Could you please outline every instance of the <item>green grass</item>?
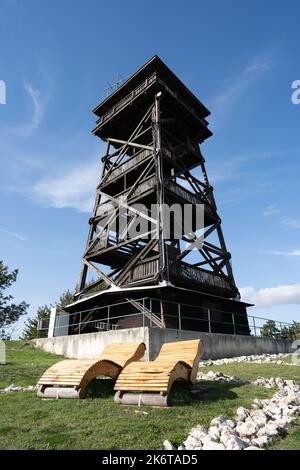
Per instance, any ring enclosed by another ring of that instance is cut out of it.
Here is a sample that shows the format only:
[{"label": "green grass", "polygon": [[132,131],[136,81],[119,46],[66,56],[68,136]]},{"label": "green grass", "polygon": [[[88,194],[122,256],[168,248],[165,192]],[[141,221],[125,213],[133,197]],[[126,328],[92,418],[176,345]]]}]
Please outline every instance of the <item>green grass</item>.
[{"label": "green grass", "polygon": [[271,450],[299,450],[300,448],[300,417],[298,417],[297,420],[289,430],[288,434],[285,438],[281,439],[276,439],[276,440],[270,447]]},{"label": "green grass", "polygon": [[34,348],[31,342],[25,341],[6,341],[6,348],[7,364],[3,366],[0,366],[0,388],[5,388],[13,383],[22,386],[35,384],[38,379],[45,370],[62,357],[60,356],[52,355],[40,351]]},{"label": "green grass", "polygon": [[259,377],[269,378],[273,376],[276,377],[281,377],[285,379],[290,379],[300,384],[300,366],[292,366],[272,364],[264,363],[266,364],[244,363],[233,363],[227,365],[217,366],[219,365],[211,366],[204,368],[200,368],[204,373],[209,370],[212,370],[222,372],[225,374],[235,376],[249,380],[255,380]]},{"label": "green grass", "polygon": [[[121,406],[113,403],[113,381],[106,379],[97,379],[90,385],[86,400],[38,400],[33,392],[16,392],[0,396],[0,449],[161,449],[163,440],[167,438],[179,445],[186,437],[191,428],[199,423],[207,427],[213,417],[223,414],[233,417],[238,406],[249,406],[255,397],[260,398],[270,397],[275,391],[251,385],[238,386],[214,382],[198,382],[199,393],[193,395],[181,383],[174,387],[171,398],[173,406],[165,409],[159,408],[128,406]],[[0,388],[14,383],[18,385],[32,385],[44,370],[57,361],[58,357],[33,349],[30,344],[22,342],[8,342],[8,365],[1,367]],[[213,368],[228,374],[251,379],[261,376],[281,375],[281,377],[299,379],[298,368],[273,365],[258,365],[252,364],[238,365],[233,364]],[[287,439],[274,444],[287,448],[300,447],[299,426],[295,426]],[[147,415],[134,411],[147,411]]]}]

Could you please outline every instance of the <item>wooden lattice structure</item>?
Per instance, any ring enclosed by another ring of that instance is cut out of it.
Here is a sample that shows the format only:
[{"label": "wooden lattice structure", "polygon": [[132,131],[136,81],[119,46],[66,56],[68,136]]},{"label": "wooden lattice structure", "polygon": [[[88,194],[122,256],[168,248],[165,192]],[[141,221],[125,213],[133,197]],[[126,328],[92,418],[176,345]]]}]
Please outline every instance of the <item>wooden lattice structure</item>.
[{"label": "wooden lattice structure", "polygon": [[[207,122],[208,110],[158,57],[156,55],[93,110],[99,119],[93,133],[107,143],[106,152],[102,159],[102,174],[97,188],[94,209],[91,219],[87,243],[83,258],[83,265],[77,295],[81,310],[90,292],[105,282],[107,290],[99,294],[97,301],[93,301],[93,307],[122,298],[128,299],[133,308],[147,314],[158,328],[168,326],[164,312],[163,299],[177,300],[186,296],[190,302],[206,307],[238,313],[245,316],[245,326],[247,321],[245,304],[241,303],[231,267],[231,256],[226,246],[212,188],[208,178],[200,145],[212,135]],[[196,220],[197,205],[204,204],[204,229],[198,234],[197,222],[193,223],[193,231],[178,238],[169,233],[169,237],[165,238],[163,205],[173,206],[175,204],[183,208],[188,203],[192,208],[192,218]],[[140,294],[147,295],[151,286],[151,294],[161,301],[160,313],[147,310],[137,299]],[[141,217],[145,222],[143,229],[134,237],[125,236]],[[87,282],[89,270],[97,279],[92,284]],[[150,210],[153,204],[158,206],[157,214],[154,219]],[[137,203],[148,209],[146,213],[136,208]],[[69,311],[76,311],[74,304]],[[197,248],[191,251],[191,244]]]}]

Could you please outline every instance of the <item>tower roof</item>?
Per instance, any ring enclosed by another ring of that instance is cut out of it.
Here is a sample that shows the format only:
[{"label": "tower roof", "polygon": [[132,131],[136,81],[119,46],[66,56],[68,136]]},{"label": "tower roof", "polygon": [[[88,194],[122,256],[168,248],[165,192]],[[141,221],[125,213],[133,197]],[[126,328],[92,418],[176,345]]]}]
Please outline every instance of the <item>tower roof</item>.
[{"label": "tower roof", "polygon": [[173,93],[178,93],[182,100],[199,115],[204,118],[210,115],[210,112],[203,104],[183,83],[157,55],[154,55],[151,59],[144,64],[139,70],[132,75],[119,87],[110,95],[96,107],[94,108],[93,112],[100,117],[126,96],[139,85],[139,84],[153,73],[156,72],[161,80],[169,87],[171,87]]}]

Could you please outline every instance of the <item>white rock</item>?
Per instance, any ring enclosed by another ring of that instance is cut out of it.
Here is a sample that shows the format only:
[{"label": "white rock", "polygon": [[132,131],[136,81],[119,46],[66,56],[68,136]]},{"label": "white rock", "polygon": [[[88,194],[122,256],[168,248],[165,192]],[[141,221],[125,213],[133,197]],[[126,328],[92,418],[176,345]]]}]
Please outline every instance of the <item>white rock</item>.
[{"label": "white rock", "polygon": [[220,437],[220,431],[218,427],[219,426],[212,426],[208,429],[208,433],[214,440],[218,440]]},{"label": "white rock", "polygon": [[164,440],[163,445],[165,450],[176,450],[176,447],[168,440]]},{"label": "white rock", "polygon": [[276,384],[278,388],[282,388],[284,384],[284,379],[283,381],[280,377],[276,377],[275,381],[275,385]]},{"label": "white rock", "polygon": [[272,439],[270,436],[268,436],[264,435],[266,436],[261,436],[254,439],[252,439],[251,443],[253,446],[260,447],[264,447],[271,443]]},{"label": "white rock", "polygon": [[235,428],[232,428],[228,426],[225,424],[221,424],[219,427],[219,428],[221,435],[232,435],[236,434],[236,432]]},{"label": "white rock", "polygon": [[259,437],[264,436],[271,436],[269,437],[277,436],[279,433],[278,426],[274,421],[270,421],[264,427],[260,428],[257,434]]},{"label": "white rock", "polygon": [[217,417],[212,420],[210,424],[212,425],[210,426],[217,426],[225,422],[228,418],[225,416],[220,415],[220,416]]},{"label": "white rock", "polygon": [[224,442],[226,443],[223,442],[226,447],[227,450],[243,450],[248,444],[238,436],[236,435],[232,435]]},{"label": "white rock", "polygon": [[207,442],[203,445],[202,450],[224,450],[226,449],[224,445],[222,443],[218,443],[214,441],[209,441],[211,442]]},{"label": "white rock", "polygon": [[233,429],[237,426],[237,422],[236,421],[231,419],[228,419],[221,424],[224,426],[226,426],[232,429]]},{"label": "white rock", "polygon": [[[251,406],[251,410],[240,406],[237,410],[237,421],[228,419],[226,416],[218,416],[212,420],[208,432],[201,425],[193,428],[185,442],[179,449],[185,449],[221,450],[225,449],[236,450],[240,449],[249,450],[261,450],[271,442],[273,437],[279,435],[285,435],[287,426],[294,421],[300,413],[300,388],[293,380],[284,380],[279,377],[275,377],[267,378],[259,377],[256,381],[251,383],[268,388],[277,386],[278,390],[271,399],[265,399],[263,400],[255,399]],[[233,381],[246,382],[241,379],[210,371],[206,374],[199,374],[211,380]],[[240,361],[257,362],[258,357],[256,356],[246,358],[240,357]],[[16,388],[24,390],[30,387],[18,387],[13,385],[7,388],[10,389]],[[236,359],[225,359],[223,363],[229,363],[238,360]],[[265,355],[264,359],[273,359],[273,355]],[[173,445],[167,441],[168,446]]]},{"label": "white rock", "polygon": [[185,449],[190,450],[194,450],[197,446],[198,448],[201,441],[189,435],[186,440],[185,440],[183,444],[185,448]]},{"label": "white rock", "polygon": [[12,384],[9,386],[5,389],[4,388],[5,392],[21,391],[22,389],[22,388],[14,384]]},{"label": "white rock", "polygon": [[293,417],[289,416],[283,416],[283,417],[277,420],[276,421],[276,422],[279,427],[284,428],[288,427],[288,425],[292,423],[296,420],[296,416]]},{"label": "white rock", "polygon": [[206,375],[208,376],[206,377],[213,378],[217,377],[217,374],[213,371],[209,371]]},{"label": "white rock", "polygon": [[254,410],[254,413],[251,413],[251,417],[256,424],[257,425],[261,428],[261,427],[265,426],[268,421],[269,418],[268,417],[264,412],[265,411],[258,409],[260,410]]},{"label": "white rock", "polygon": [[198,441],[202,441],[206,436],[207,438],[207,433],[205,429],[200,425],[199,425],[195,427],[190,431],[189,435],[194,438]]},{"label": "white rock", "polygon": [[291,407],[287,407],[284,409],[284,413],[281,415],[285,415],[291,417],[295,416],[299,414],[299,407],[297,406],[289,406]]},{"label": "white rock", "polygon": [[285,380],[284,383],[284,387],[291,388],[289,389],[296,390],[298,387],[293,380]]},{"label": "white rock", "polygon": [[207,444],[209,445],[212,442],[217,442],[218,439],[215,438],[208,434],[202,439],[202,446],[203,446]]},{"label": "white rock", "polygon": [[236,426],[236,431],[242,438],[245,437],[250,437],[254,435],[258,430],[259,427],[253,420],[249,419],[251,420],[247,420],[244,422],[238,423],[237,428]]},{"label": "white rock", "polygon": [[255,446],[250,446],[243,449],[246,450],[264,450],[260,448]]},{"label": "white rock", "polygon": [[244,421],[250,414],[250,410],[244,407],[239,407],[236,412],[237,419],[240,421]]},{"label": "white rock", "polygon": [[269,405],[264,409],[267,414],[275,416],[280,415],[281,417],[282,413],[282,409],[275,403],[273,403]]},{"label": "white rock", "polygon": [[264,404],[262,400],[258,399],[255,399],[253,402],[252,407],[262,408]]}]

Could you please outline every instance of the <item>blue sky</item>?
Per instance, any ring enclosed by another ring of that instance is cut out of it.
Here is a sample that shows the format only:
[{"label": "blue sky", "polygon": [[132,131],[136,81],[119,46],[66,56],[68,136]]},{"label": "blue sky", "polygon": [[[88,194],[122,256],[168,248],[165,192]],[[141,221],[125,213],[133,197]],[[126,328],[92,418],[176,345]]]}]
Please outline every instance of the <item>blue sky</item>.
[{"label": "blue sky", "polygon": [[214,187],[227,245],[232,254],[236,281],[245,299],[257,303],[251,314],[288,321],[299,320],[300,288],[299,272],[300,262],[299,154],[300,105],[291,104],[292,82],[300,78],[299,55],[300,48],[299,27],[300,6],[298,2],[266,1],[227,0],[199,1],[104,1],[55,0],[49,2],[34,0],[0,0],[0,79],[6,82],[6,105],[0,105],[0,235],[1,257],[9,267],[20,269],[18,281],[13,290],[16,299],[29,301],[31,316],[38,306],[55,301],[63,290],[74,287],[78,280],[96,182],[100,171],[101,141],[90,134],[96,120],[90,110],[104,98],[108,82],[113,82],[118,72],[127,77],[153,55],[158,54],[211,111],[210,126],[215,135],[201,147],[206,159],[209,177]]}]

